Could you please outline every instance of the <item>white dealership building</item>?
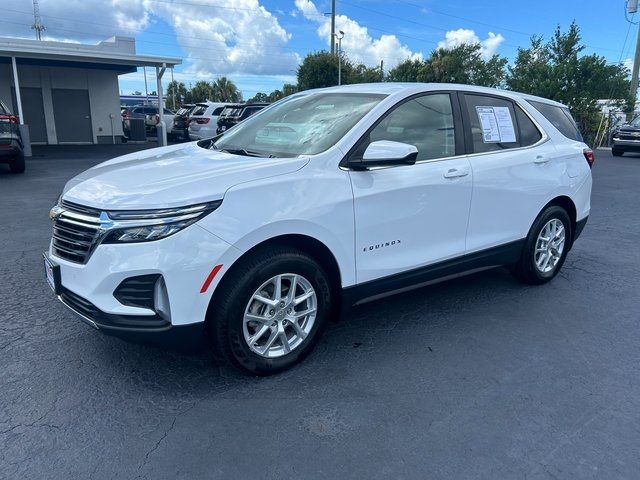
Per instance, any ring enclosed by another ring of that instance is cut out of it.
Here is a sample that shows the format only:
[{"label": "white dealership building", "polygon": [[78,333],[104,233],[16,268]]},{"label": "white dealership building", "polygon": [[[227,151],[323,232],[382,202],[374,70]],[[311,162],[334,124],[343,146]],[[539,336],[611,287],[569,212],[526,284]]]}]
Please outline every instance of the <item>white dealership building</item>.
[{"label": "white dealership building", "polygon": [[153,67],[158,81],[152,88],[161,92],[161,79],[165,69],[182,62],[180,58],[166,58],[136,54],[135,39],[127,37],[113,37],[94,45],[60,42],[40,41],[10,38],[0,38],[0,99],[13,110],[25,127],[21,127],[23,132],[28,128],[31,144],[83,144],[118,143],[123,133],[120,110],[118,76],[136,71],[138,67]]}]

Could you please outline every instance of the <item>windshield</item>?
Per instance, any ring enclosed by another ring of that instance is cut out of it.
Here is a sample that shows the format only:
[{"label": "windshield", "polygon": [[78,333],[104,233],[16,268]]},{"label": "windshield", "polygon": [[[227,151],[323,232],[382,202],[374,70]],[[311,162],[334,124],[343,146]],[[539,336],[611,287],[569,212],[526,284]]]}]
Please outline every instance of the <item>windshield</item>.
[{"label": "windshield", "polygon": [[236,126],[217,141],[211,148],[249,155],[273,157],[294,157],[300,155],[312,155],[323,152],[332,146],[366,114],[386,96],[382,94],[348,93],[314,93],[285,99],[262,111]]}]

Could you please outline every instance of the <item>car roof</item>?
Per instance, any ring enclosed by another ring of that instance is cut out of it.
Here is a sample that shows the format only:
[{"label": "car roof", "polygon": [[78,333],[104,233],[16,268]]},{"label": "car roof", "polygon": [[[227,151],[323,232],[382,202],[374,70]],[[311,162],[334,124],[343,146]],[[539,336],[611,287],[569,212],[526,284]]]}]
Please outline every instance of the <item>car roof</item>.
[{"label": "car roof", "polygon": [[446,90],[463,91],[488,94],[498,95],[518,100],[531,100],[549,104],[565,108],[564,104],[545,98],[513,91],[501,89],[463,84],[445,83],[387,82],[381,82],[379,83],[370,83],[345,85],[312,90],[299,93],[320,92],[333,92],[383,94],[390,95],[399,94],[403,92],[410,93],[418,93],[422,91]]}]

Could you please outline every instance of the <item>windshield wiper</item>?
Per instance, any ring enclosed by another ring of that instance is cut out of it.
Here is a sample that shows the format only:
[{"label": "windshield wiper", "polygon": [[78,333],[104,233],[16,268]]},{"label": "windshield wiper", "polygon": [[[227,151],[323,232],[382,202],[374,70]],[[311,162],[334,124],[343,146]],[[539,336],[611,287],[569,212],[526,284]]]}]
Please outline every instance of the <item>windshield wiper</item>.
[{"label": "windshield wiper", "polygon": [[247,150],[243,148],[223,148],[218,150],[224,152],[236,155],[241,155],[245,156],[258,157],[275,158],[275,156],[271,154],[267,154],[259,152],[251,151]]}]

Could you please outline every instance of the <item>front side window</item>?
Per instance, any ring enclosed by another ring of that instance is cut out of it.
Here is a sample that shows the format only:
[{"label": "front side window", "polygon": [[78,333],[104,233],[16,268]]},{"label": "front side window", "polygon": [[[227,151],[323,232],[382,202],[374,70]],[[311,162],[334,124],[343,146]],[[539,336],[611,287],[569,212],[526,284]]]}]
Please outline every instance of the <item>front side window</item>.
[{"label": "front side window", "polygon": [[518,127],[515,117],[516,113],[513,104],[510,100],[481,95],[464,94],[469,119],[474,153],[497,151],[512,148],[520,147],[520,141]]},{"label": "front side window", "polygon": [[233,151],[241,150],[266,156],[287,157],[318,154],[333,146],[373,108],[387,96],[383,94],[363,93],[311,93],[291,96],[262,111],[257,115],[253,115],[226,133],[213,145],[214,149]]},{"label": "front side window", "polygon": [[418,150],[417,161],[455,156],[455,133],[451,99],[449,94],[430,94],[409,100],[397,107],[382,120],[371,132],[369,136],[369,142],[384,140],[393,141],[414,145]]}]

